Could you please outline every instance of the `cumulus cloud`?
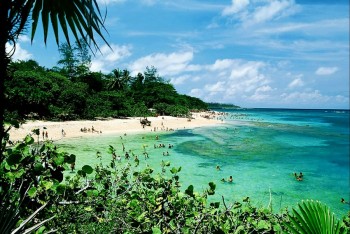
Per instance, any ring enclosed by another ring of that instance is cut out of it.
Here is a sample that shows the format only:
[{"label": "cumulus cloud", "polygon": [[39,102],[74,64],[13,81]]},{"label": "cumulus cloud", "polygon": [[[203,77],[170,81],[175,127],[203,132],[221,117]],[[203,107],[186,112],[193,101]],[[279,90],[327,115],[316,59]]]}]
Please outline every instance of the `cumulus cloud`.
[{"label": "cumulus cloud", "polygon": [[26,35],[19,35],[18,40],[20,42],[30,42],[30,38]]},{"label": "cumulus cloud", "polygon": [[27,60],[32,58],[34,56],[26,50],[22,48],[20,43],[16,43],[16,46],[15,51],[12,44],[6,43],[6,49],[7,53],[12,54],[13,52],[14,50],[14,55],[13,53],[12,58],[14,60]]},{"label": "cumulus cloud", "polygon": [[338,67],[320,67],[316,70],[315,74],[323,76],[330,75],[331,75],[335,73],[338,71]]},{"label": "cumulus cloud", "polygon": [[190,64],[193,58],[193,51],[186,51],[184,52],[176,52],[168,54],[162,53],[158,53],[149,55],[138,59],[129,66],[130,71],[131,69],[131,74],[135,75],[140,72],[142,73],[145,69],[148,65],[148,67],[152,66],[156,67],[158,71],[161,76],[170,76],[179,74],[183,72],[195,71],[201,68],[195,65]]},{"label": "cumulus cloud", "polygon": [[110,44],[111,48],[110,48],[106,45],[104,45],[100,48],[101,52],[96,55],[92,60],[91,65],[91,71],[96,71],[109,72],[113,69],[117,67],[115,63],[120,61],[125,58],[131,55],[131,46],[126,45],[118,46],[120,45]]},{"label": "cumulus cloud", "polygon": [[183,75],[178,77],[172,78],[171,77],[170,82],[174,85],[178,85],[182,84],[186,81],[190,79],[192,77],[189,75]]},{"label": "cumulus cloud", "polygon": [[202,68],[207,70],[206,75],[203,79],[206,83],[201,88],[197,87],[191,90],[190,95],[196,94],[197,95],[203,95],[196,97],[201,97],[208,101],[226,101],[233,102],[233,100],[241,100],[244,98],[254,95],[256,100],[260,94],[260,97],[264,96],[268,96],[267,92],[273,89],[267,85],[270,82],[264,74],[263,75],[262,69],[264,69],[265,65],[264,63],[257,61],[250,61],[230,59],[224,59],[222,60],[216,60],[213,64],[204,66]]},{"label": "cumulus cloud", "polygon": [[189,93],[190,96],[198,97],[199,98],[204,99],[204,93],[202,89],[194,88],[195,89],[191,89],[191,91]]},{"label": "cumulus cloud", "polygon": [[234,14],[241,11],[246,8],[249,4],[249,0],[232,0],[232,4],[229,6],[224,8],[223,12],[222,10],[222,15],[225,16]]}]

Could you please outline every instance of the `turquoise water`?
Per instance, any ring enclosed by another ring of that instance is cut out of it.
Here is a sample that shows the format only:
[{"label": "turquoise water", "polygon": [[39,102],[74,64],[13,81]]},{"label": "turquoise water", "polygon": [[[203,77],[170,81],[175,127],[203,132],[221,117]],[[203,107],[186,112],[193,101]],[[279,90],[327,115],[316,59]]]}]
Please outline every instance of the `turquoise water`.
[{"label": "turquoise water", "polygon": [[[192,183],[196,191],[201,192],[208,187],[208,182],[214,181],[217,185],[216,194],[210,199],[220,201],[224,195],[226,203],[241,201],[244,197],[249,196],[254,204],[262,206],[268,206],[271,192],[273,210],[277,212],[287,207],[293,207],[303,199],[311,199],[318,200],[330,206],[331,210],[340,217],[347,214],[350,205],[339,202],[342,197],[349,202],[350,197],[349,184],[349,111],[321,110],[249,109],[227,111],[225,116],[219,117],[224,120],[224,124],[218,126],[183,130],[161,134],[159,140],[155,140],[155,136],[160,133],[149,132],[135,135],[101,135],[97,136],[71,139],[57,142],[64,150],[77,155],[77,168],[87,164],[97,163],[96,152],[101,152],[103,162],[107,164],[112,158],[107,152],[109,144],[117,148],[117,154],[122,156],[121,166],[125,164],[127,160],[123,158],[122,142],[127,150],[139,156],[141,168],[148,165],[159,172],[161,160],[170,161],[172,166],[181,167],[180,178],[183,190]],[[154,144],[173,144],[174,148],[153,148]],[[304,181],[298,181],[293,177],[294,172],[304,174]],[[231,174],[235,182],[231,183],[220,182],[222,178],[228,178]],[[144,149],[143,145],[147,145],[146,150],[151,158],[145,159],[142,153]],[[167,150],[171,156],[162,156]],[[215,170],[218,164],[222,170]],[[129,162],[134,165],[132,157]]]}]

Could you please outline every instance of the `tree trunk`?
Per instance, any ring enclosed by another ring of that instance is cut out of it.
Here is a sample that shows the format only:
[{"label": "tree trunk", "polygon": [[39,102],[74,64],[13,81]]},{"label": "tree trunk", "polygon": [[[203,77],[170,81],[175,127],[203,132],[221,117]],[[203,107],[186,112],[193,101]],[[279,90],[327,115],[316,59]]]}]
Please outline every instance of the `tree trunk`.
[{"label": "tree trunk", "polygon": [[5,103],[5,88],[4,84],[8,74],[7,70],[9,62],[9,58],[6,52],[6,44],[8,40],[9,32],[8,12],[10,5],[10,0],[1,0],[0,3],[0,144],[1,142],[0,149],[0,163],[3,159],[3,153],[5,149],[6,145],[5,138],[4,115]]}]

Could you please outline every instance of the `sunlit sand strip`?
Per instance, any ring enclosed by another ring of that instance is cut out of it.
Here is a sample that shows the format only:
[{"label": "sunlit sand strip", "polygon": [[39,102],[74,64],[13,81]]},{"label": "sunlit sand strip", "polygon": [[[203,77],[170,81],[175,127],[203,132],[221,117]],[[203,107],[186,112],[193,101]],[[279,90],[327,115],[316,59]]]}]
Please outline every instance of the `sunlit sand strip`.
[{"label": "sunlit sand strip", "polygon": [[[71,138],[89,136],[100,134],[117,134],[151,132],[155,131],[160,132],[200,127],[217,125],[223,123],[218,112],[201,112],[197,113],[192,113],[192,118],[180,118],[167,116],[149,117],[147,119],[152,122],[150,126],[140,124],[141,117],[137,117],[122,119],[96,120],[94,121],[89,120],[57,122],[45,121],[28,121],[20,126],[18,129],[14,128],[10,129],[10,140],[13,142],[23,140],[25,136],[31,133],[33,129],[40,129],[40,135],[39,137],[40,141],[45,140],[51,140],[56,141],[65,138]],[[85,129],[87,131],[81,131]]]}]

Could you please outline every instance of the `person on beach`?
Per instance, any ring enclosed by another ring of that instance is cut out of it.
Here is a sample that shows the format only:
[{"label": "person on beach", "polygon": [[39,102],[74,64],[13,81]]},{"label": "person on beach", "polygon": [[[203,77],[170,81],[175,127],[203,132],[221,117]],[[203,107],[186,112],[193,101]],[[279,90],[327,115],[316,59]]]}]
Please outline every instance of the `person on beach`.
[{"label": "person on beach", "polygon": [[45,136],[47,140],[48,138],[48,132],[46,130]]},{"label": "person on beach", "polygon": [[43,140],[45,140],[45,130],[44,132],[43,130],[42,135]]}]

